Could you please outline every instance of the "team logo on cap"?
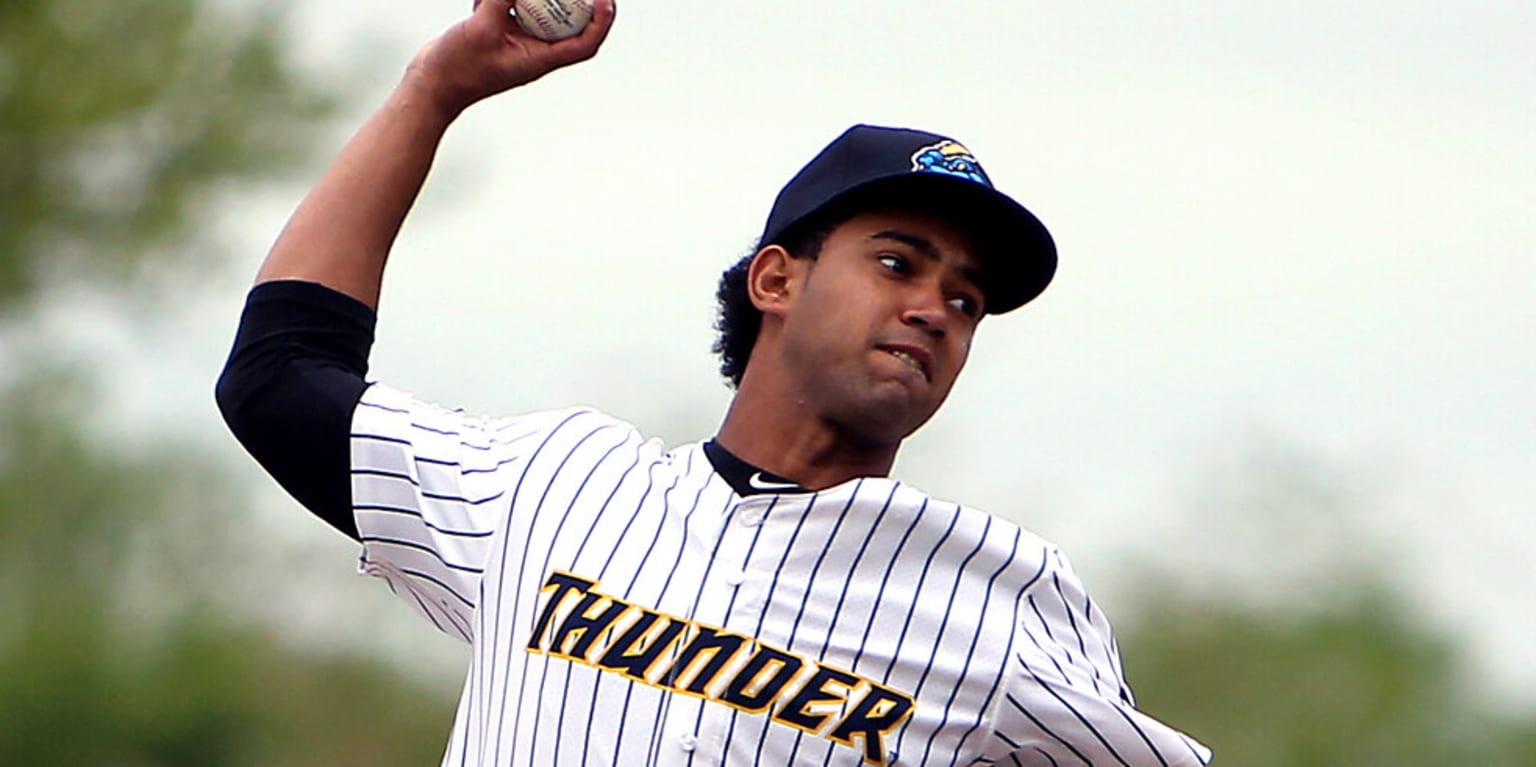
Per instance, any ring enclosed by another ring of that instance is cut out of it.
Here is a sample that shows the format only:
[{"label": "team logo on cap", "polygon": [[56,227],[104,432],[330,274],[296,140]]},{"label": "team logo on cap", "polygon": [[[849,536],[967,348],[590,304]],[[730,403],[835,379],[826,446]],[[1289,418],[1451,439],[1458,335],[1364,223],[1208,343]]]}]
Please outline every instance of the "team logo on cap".
[{"label": "team logo on cap", "polygon": [[932,172],[964,178],[991,187],[990,182],[978,161],[967,148],[955,141],[946,139],[938,143],[920,148],[912,156],[913,170],[919,172]]}]

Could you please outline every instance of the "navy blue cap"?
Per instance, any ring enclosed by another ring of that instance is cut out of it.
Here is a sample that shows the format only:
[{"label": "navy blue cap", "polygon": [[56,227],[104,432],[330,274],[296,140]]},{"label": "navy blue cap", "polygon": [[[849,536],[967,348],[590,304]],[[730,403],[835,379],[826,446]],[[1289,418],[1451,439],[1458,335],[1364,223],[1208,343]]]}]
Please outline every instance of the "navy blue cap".
[{"label": "navy blue cap", "polygon": [[779,193],[769,216],[759,245],[773,244],[797,224],[819,213],[835,211],[845,214],[867,209],[897,207],[931,211],[952,222],[969,235],[981,261],[987,314],[998,314],[1010,311],[1037,297],[1051,281],[1058,263],[1054,241],[1042,223],[1024,207],[995,188],[975,157],[961,144],[945,136],[907,129],[857,125],[844,132],[798,172]]}]

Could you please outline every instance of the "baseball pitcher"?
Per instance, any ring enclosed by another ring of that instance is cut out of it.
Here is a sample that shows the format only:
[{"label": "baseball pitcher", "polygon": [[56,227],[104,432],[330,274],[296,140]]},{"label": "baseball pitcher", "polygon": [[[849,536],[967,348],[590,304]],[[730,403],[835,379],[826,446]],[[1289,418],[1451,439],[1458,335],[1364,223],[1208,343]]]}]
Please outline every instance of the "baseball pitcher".
[{"label": "baseball pitcher", "polygon": [[488,419],[437,406],[365,377],[385,259],[451,122],[474,103],[596,54],[615,19],[613,0],[598,0],[584,32],[549,44],[518,27],[505,0],[484,0],[471,15],[423,48],[388,101],[362,126],[295,212],[259,270],[216,394],[226,421],[249,451],[304,507],[361,544],[361,567],[437,628],[470,644],[472,657],[443,764],[505,767],[832,765],[1174,766],[1209,763],[1206,747],[1135,708],[1111,627],[1057,547],[1015,525],[965,505],[935,498],[888,476],[902,441],[937,412],[966,363],[979,322],[1023,306],[1047,288],[1056,267],[1056,249],[1045,227],[1017,201],[995,189],[975,155],[954,139],[916,130],[855,125],[793,174],[772,203],[756,250],[724,270],[718,289],[721,371],[736,392],[716,434],[697,443],[666,447],[618,418],[586,407]]}]

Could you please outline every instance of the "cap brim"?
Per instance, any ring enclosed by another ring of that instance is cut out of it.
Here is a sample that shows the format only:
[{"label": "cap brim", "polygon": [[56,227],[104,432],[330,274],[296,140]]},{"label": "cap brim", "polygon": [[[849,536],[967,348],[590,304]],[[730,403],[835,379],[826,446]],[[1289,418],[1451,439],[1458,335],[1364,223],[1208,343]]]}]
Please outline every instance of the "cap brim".
[{"label": "cap brim", "polygon": [[986,314],[1001,314],[1017,308],[1039,296],[1053,279],[1057,264],[1057,253],[1053,238],[1035,215],[1007,195],[971,180],[937,173],[905,173],[873,179],[846,190],[816,208],[816,214],[832,208],[897,207],[928,211],[954,223],[970,237],[981,264]]}]

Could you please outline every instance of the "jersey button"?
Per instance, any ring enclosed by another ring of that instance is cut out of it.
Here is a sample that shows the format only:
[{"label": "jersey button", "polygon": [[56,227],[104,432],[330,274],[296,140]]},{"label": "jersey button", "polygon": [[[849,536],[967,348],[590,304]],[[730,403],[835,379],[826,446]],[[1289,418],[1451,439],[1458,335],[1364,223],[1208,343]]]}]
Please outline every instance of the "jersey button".
[{"label": "jersey button", "polygon": [[744,581],[745,573],[733,571],[725,574],[722,579],[728,586],[737,587]]},{"label": "jersey button", "polygon": [[745,526],[750,527],[756,527],[762,523],[765,515],[764,509],[755,506],[742,509],[739,516],[740,523]]},{"label": "jersey button", "polygon": [[697,738],[691,734],[682,734],[678,740],[679,746],[684,752],[693,752],[697,746]]}]

